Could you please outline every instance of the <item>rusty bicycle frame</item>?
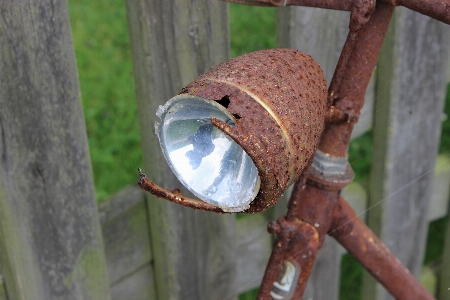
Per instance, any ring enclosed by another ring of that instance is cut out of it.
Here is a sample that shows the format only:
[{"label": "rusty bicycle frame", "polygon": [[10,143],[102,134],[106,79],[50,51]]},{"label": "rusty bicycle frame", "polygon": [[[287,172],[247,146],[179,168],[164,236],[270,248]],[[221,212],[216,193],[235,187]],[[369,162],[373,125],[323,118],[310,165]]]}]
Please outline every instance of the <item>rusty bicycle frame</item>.
[{"label": "rusty bicycle frame", "polygon": [[[313,163],[307,168],[296,182],[289,202],[287,215],[268,225],[269,232],[277,235],[274,245],[258,295],[258,299],[300,299],[304,291],[316,257],[326,235],[332,236],[353,256],[397,299],[434,299],[431,295],[425,290],[373,232],[364,224],[340,194],[341,190],[353,180],[353,172],[347,161],[347,148],[353,128],[359,117],[364,101],[364,96],[395,6],[403,6],[450,25],[450,0],[264,0],[225,0],[231,2],[251,5],[270,6],[296,5],[350,11],[350,30],[328,90],[328,100],[331,106],[323,134],[318,146],[318,152],[325,154],[325,167],[319,170]],[[218,212],[222,212],[220,208],[207,205],[202,201],[184,198],[177,190],[171,191],[163,189],[155,185],[140,172],[141,177],[140,184],[141,188],[159,197],[191,207]],[[337,174],[333,172],[327,173],[326,164],[341,164],[344,157],[344,172]]]}]

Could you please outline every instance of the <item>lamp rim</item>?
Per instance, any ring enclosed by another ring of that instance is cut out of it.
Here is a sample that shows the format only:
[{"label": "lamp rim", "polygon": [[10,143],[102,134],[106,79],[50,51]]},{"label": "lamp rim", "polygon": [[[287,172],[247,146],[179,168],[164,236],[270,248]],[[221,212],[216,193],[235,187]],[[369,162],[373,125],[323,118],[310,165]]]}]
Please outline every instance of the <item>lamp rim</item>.
[{"label": "lamp rim", "polygon": [[205,202],[218,207],[227,212],[242,212],[249,208],[251,202],[255,199],[259,192],[261,187],[261,180],[259,172],[254,161],[243,148],[240,144],[235,142],[226,132],[220,131],[237,145],[250,159],[257,171],[257,176],[252,197],[247,199],[248,203],[244,203],[238,206],[228,206],[217,202],[213,199],[209,199],[200,193],[188,183],[186,181],[184,177],[176,167],[169,154],[167,147],[167,141],[164,126],[164,122],[167,114],[172,113],[171,109],[178,104],[187,100],[199,101],[211,106],[211,110],[215,109],[219,114],[223,114],[223,117],[217,118],[217,116],[209,118],[212,119],[219,120],[225,123],[232,128],[236,124],[237,120],[225,107],[213,100],[207,99],[197,96],[184,93],[173,97],[163,105],[159,106],[156,114],[160,118],[160,122],[155,122],[155,131],[158,137],[159,141],[164,157],[172,171],[183,185],[198,198]]}]

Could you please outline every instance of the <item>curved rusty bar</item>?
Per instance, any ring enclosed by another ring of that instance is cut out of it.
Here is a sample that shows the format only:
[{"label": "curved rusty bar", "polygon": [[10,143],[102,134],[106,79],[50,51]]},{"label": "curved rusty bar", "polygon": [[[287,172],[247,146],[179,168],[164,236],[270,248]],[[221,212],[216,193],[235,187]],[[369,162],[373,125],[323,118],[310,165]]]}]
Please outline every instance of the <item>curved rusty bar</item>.
[{"label": "curved rusty bar", "polygon": [[[257,299],[273,299],[269,296],[273,293],[281,297],[276,299],[301,299],[304,290],[318,252],[330,227],[332,221],[332,217],[339,198],[339,190],[324,190],[308,183],[306,176],[302,176],[295,185],[289,201],[289,208],[286,217],[279,218],[277,222],[270,222],[268,228],[269,232],[277,235],[273,250],[265,273]],[[287,274],[286,264],[290,264],[300,274],[296,274],[290,276],[296,280],[291,280],[292,284],[284,287],[283,291],[278,290],[277,284]]]},{"label": "curved rusty bar", "polygon": [[315,227],[308,223],[298,219],[290,219],[286,217],[281,217],[275,222],[270,222],[268,228],[270,233],[277,234],[270,259],[267,265],[263,280],[257,298],[258,300],[285,299],[301,299],[304,290],[316,256],[320,247],[320,240],[319,235]]},{"label": "curved rusty bar", "polygon": [[140,176],[140,180],[138,184],[142,190],[150,193],[159,198],[162,198],[171,202],[195,209],[197,209],[219,213],[227,213],[220,208],[207,203],[196,199],[192,199],[181,194],[180,190],[176,189],[172,190],[168,190],[161,187],[157,185],[147,178],[145,174],[144,174],[139,167],[138,170]]},{"label": "curved rusty bar", "polygon": [[328,234],[333,237],[375,277],[396,299],[407,300],[412,300],[417,299],[428,300],[435,299],[420,284],[415,278],[390,251],[384,244],[359,218],[354,211],[341,196],[333,215],[333,220]]}]

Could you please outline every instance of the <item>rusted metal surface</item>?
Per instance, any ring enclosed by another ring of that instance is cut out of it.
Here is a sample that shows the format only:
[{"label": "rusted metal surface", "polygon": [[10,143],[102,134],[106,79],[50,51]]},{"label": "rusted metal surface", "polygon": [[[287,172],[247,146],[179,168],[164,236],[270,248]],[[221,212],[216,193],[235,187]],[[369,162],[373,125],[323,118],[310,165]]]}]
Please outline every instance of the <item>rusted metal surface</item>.
[{"label": "rusted metal surface", "polygon": [[[350,24],[350,32],[342,53],[329,90],[329,102],[330,108],[325,131],[319,146],[320,154],[326,157],[320,160],[328,162],[321,168],[313,164],[309,167],[304,179],[296,182],[288,207],[287,220],[301,220],[316,229],[319,236],[318,248],[320,248],[324,237],[334,225],[332,221],[334,212],[338,202],[340,190],[353,180],[353,172],[350,166],[345,164],[347,156],[346,151],[354,123],[358,117],[364,101],[364,95],[380,49],[393,9],[393,5],[379,4],[373,12],[373,2],[366,1],[356,2],[359,6],[353,8]],[[271,265],[278,263],[278,268],[287,262],[283,258],[283,253],[275,249],[271,257],[261,289],[260,296],[267,297],[267,291],[273,284],[273,279],[276,267]],[[297,288],[298,295],[302,295],[304,287],[302,282]],[[313,253],[309,257],[311,266],[317,253]],[[309,276],[310,269],[306,268],[305,272],[305,276]],[[325,170],[335,168],[337,164],[337,172]],[[280,225],[279,230],[284,230]],[[280,231],[279,236],[284,236]]]},{"label": "rusted metal surface", "polygon": [[[295,185],[289,201],[287,217],[291,219],[300,219],[315,227],[319,234],[320,238],[324,238],[327,233],[330,226],[334,210],[338,202],[339,190],[325,190],[310,184],[305,176],[305,180],[299,180]],[[320,245],[322,244],[323,240],[322,240]]]},{"label": "rusted metal surface", "polygon": [[[281,217],[275,222],[271,222],[268,227],[269,231],[277,235],[274,245],[272,255],[266,268],[265,275],[257,299],[262,300],[273,299],[300,299],[306,284],[319,248],[319,234],[315,227],[305,222],[295,218]],[[276,296],[282,297],[284,298],[276,298]]]},{"label": "rusted metal surface", "polygon": [[157,185],[147,178],[145,174],[139,169],[140,180],[138,183],[141,189],[154,195],[159,198],[162,198],[167,200],[190,208],[197,209],[219,213],[227,213],[220,208],[209,204],[205,202],[196,199],[192,199],[182,195],[179,189],[169,190],[163,188]]},{"label": "rusted metal surface", "polygon": [[[333,104],[335,108],[343,111],[349,111],[348,103],[352,103],[351,108],[356,116],[358,116],[363,105],[365,92],[373,70],[376,64],[378,56],[394,7],[388,4],[377,3],[376,9],[371,15],[367,23],[359,30],[354,43],[350,42],[353,45],[349,51],[350,55],[345,64],[339,64],[334,76],[332,83],[329,90],[329,98],[333,100]],[[323,152],[336,157],[345,157],[354,122],[329,122],[325,129],[319,148]]]},{"label": "rusted metal surface", "polygon": [[397,299],[403,300],[424,299],[434,299],[420,284],[414,277],[389,250],[382,242],[358,217],[353,210],[341,196],[334,212],[333,219],[329,234],[332,236],[343,246]]},{"label": "rusted metal surface", "polygon": [[182,92],[218,102],[226,106],[227,110],[235,116],[237,121],[234,127],[213,119],[212,123],[239,144],[252,159],[258,169],[261,180],[260,192],[246,212],[250,213],[265,210],[276,202],[288,186],[296,180],[305,168],[314,152],[323,130],[327,113],[326,96],[326,84],[323,73],[319,66],[310,56],[293,49],[274,49],[254,52],[232,59],[215,67],[184,88]]},{"label": "rusted metal surface", "polygon": [[[352,3],[349,26],[349,32],[333,76],[331,83],[330,83],[328,99],[333,106],[335,101],[339,98],[339,89],[350,59],[354,60],[355,59],[352,55],[358,35],[361,30],[368,21],[375,8],[375,0],[356,0]],[[335,106],[335,109],[342,110],[348,107],[339,106]],[[346,101],[346,106],[350,103],[350,105],[354,105],[352,101]],[[340,97],[342,101],[344,98]]]},{"label": "rusted metal surface", "polygon": [[324,190],[308,184],[306,176],[302,176],[295,185],[289,203],[288,213],[286,217],[282,217],[276,222],[269,223],[268,231],[277,235],[277,237],[272,254],[265,272],[258,299],[272,299],[267,296],[277,290],[275,282],[280,283],[280,275],[285,273],[286,265],[290,263],[297,267],[296,284],[289,288],[289,293],[286,294],[284,299],[300,299],[303,293],[315,259],[319,250],[322,246],[325,236],[329,230],[331,224],[332,218],[339,196],[339,191],[335,190]]}]

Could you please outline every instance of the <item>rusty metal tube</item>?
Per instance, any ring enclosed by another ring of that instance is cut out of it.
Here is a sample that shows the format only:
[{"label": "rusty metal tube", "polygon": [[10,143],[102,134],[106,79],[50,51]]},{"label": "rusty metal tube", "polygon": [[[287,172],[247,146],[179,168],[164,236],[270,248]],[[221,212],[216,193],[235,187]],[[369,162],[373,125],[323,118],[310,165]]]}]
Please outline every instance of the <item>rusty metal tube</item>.
[{"label": "rusty metal tube", "polygon": [[[258,299],[270,299],[271,292],[284,297],[283,299],[300,299],[303,293],[317,254],[322,245],[331,224],[333,212],[337,204],[339,194],[339,190],[324,190],[307,183],[307,179],[304,175],[296,183],[289,202],[287,217],[282,217],[276,222],[269,223],[269,232],[277,234],[273,252],[272,253],[259,292]],[[291,279],[295,279],[291,285],[287,286],[280,290],[279,285],[288,280],[282,279],[289,276]],[[290,276],[288,271],[291,270]]]},{"label": "rusty metal tube", "polygon": [[[358,116],[364,102],[364,96],[373,70],[376,64],[379,52],[393,12],[394,6],[387,4],[377,2],[376,8],[369,20],[357,35],[351,55],[344,67],[346,70],[336,70],[335,74],[340,77],[332,80],[340,83],[336,87],[333,83],[329,91],[330,97],[336,99],[334,105],[342,111],[351,110]],[[319,148],[323,152],[336,157],[346,157],[346,153],[351,134],[354,124],[353,122],[334,122],[327,124]]]},{"label": "rusty metal tube", "polygon": [[305,222],[298,219],[288,219],[284,217],[280,217],[277,222],[271,222],[268,227],[269,232],[277,234],[270,259],[267,265],[263,280],[257,298],[258,300],[281,299],[301,299],[305,287],[319,249],[320,242],[319,235],[315,227]]},{"label": "rusty metal tube", "polygon": [[383,243],[358,217],[354,211],[344,199],[340,196],[338,204],[334,212],[333,219],[330,229],[329,235],[332,236],[376,278],[396,299],[404,300],[425,299],[434,299],[420,284],[414,277],[389,250]]}]

